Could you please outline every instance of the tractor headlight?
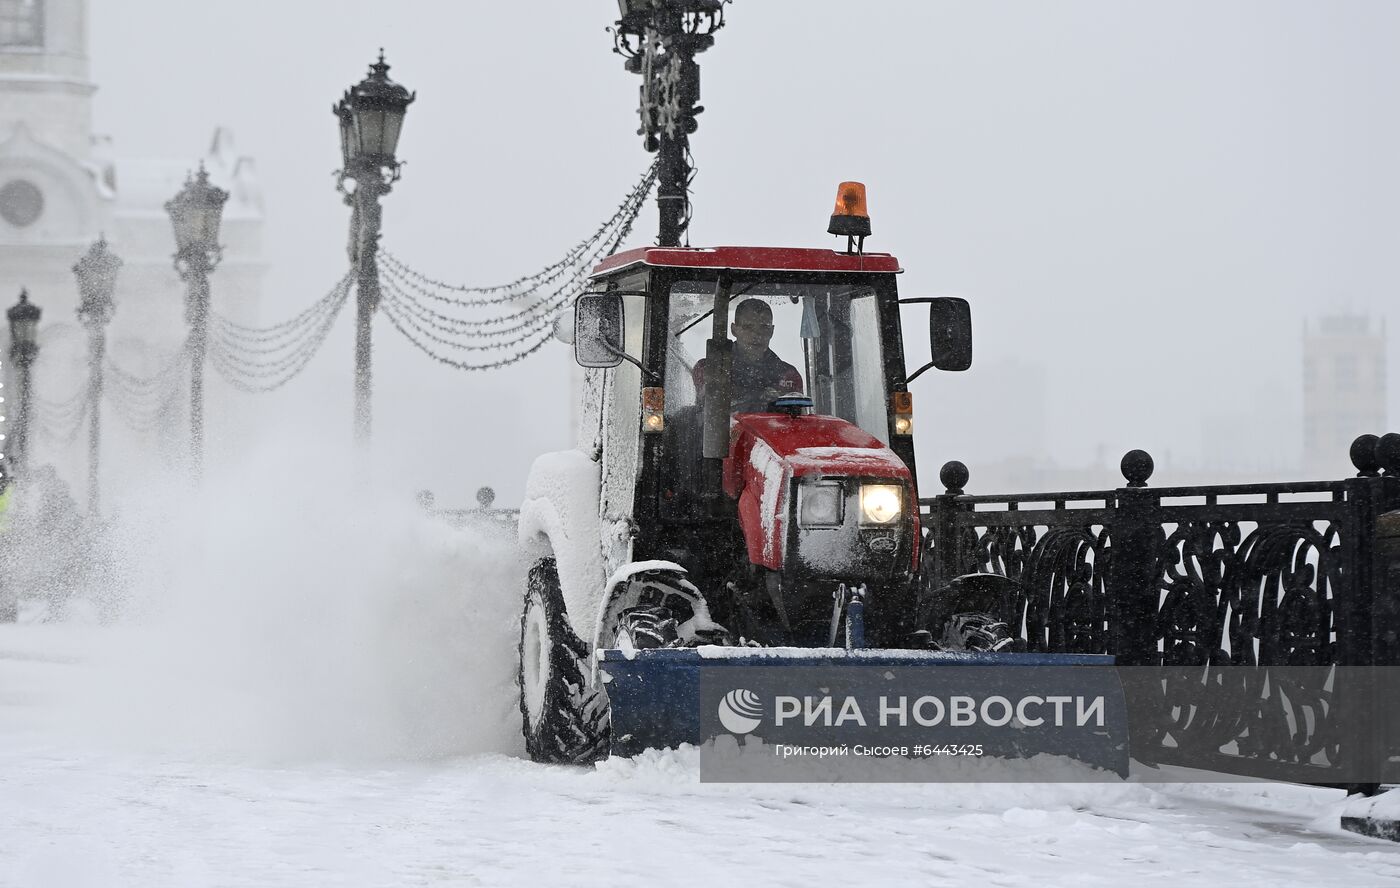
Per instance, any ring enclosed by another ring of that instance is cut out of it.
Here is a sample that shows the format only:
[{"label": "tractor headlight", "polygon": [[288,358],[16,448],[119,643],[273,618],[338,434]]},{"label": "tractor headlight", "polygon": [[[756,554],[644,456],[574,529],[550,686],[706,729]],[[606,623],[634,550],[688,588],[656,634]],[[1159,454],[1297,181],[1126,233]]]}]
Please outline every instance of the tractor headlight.
[{"label": "tractor headlight", "polygon": [[815,482],[801,485],[799,489],[799,525],[809,527],[814,526],[837,527],[842,524],[844,489],[840,482]]},{"label": "tractor headlight", "polygon": [[902,512],[902,492],[899,485],[881,484],[866,484],[861,487],[860,499],[863,517],[866,522],[878,524],[887,524],[894,520]]}]

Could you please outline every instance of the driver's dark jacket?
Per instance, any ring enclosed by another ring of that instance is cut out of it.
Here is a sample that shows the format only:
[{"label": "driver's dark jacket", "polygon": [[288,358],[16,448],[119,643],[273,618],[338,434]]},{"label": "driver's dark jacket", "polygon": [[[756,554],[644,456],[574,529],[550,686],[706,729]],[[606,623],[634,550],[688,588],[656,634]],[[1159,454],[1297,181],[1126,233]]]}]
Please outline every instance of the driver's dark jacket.
[{"label": "driver's dark jacket", "polygon": [[[737,350],[732,353],[731,374],[731,397],[734,402],[756,399],[769,389],[782,394],[803,392],[803,380],[798,370],[778,357],[771,349],[767,349],[757,362],[743,362]],[[704,400],[704,372],[706,360],[702,358],[695,365],[692,372],[698,402]]]}]

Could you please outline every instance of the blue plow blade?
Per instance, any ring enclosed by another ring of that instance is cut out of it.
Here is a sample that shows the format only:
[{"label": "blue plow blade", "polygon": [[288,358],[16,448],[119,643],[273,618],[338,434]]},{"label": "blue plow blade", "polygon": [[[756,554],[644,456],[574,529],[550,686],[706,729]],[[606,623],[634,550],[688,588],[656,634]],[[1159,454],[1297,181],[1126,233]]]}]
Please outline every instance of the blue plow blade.
[{"label": "blue plow blade", "polygon": [[[744,688],[750,699],[763,699],[761,718],[773,721],[778,693],[801,699],[816,694],[856,694],[874,724],[880,692],[913,688],[908,701],[927,694],[946,700],[961,694],[983,702],[989,697],[1005,697],[1013,706],[1029,697],[1028,708],[1046,724],[1031,729],[1014,717],[1010,726],[990,721],[972,730],[950,727],[948,718],[932,734],[910,721],[902,738],[921,743],[981,743],[990,758],[1027,758],[1041,753],[1067,757],[1127,778],[1129,753],[1126,704],[1112,655],[1013,653],[971,653],[888,649],[701,647],[631,651],[607,649],[596,652],[611,708],[611,755],[629,757],[650,748],[665,749],[689,743],[698,746],[726,732],[715,711],[726,689]],[[1104,698],[1098,725],[1074,730],[1074,706],[1064,703],[1067,728],[1053,724],[1053,709],[1042,701],[1072,697]],[[887,734],[842,734],[854,742],[885,742],[897,738]],[[800,734],[782,735],[778,728],[777,742],[812,742]],[[801,715],[787,720],[789,728],[801,729]],[[1003,717],[1005,708],[995,704],[991,715]],[[769,692],[751,695],[752,687]]]}]

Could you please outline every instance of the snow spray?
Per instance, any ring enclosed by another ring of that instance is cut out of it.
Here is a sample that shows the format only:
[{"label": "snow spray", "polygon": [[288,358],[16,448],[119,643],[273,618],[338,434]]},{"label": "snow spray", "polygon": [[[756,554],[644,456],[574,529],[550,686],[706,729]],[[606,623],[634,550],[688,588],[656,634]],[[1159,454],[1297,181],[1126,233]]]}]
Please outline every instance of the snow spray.
[{"label": "snow spray", "polygon": [[107,522],[111,560],[87,597],[118,616],[83,654],[95,669],[77,669],[59,712],[70,726],[109,739],[174,752],[265,760],[420,759],[483,752],[516,752],[520,746],[514,679],[522,571],[509,529],[454,529],[417,506],[410,486],[356,471],[356,457],[339,449],[281,443],[249,452],[237,469],[207,477],[197,496],[184,478],[151,485]]}]

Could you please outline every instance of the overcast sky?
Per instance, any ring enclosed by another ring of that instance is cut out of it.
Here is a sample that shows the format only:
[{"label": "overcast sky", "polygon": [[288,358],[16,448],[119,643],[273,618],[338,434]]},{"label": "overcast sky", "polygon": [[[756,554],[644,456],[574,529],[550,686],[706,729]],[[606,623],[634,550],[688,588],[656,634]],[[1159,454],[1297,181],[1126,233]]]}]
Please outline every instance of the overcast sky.
[{"label": "overcast sky", "polygon": [[[701,57],[704,114],[693,144],[698,170],[692,243],[822,246],[836,184],[846,178],[867,182],[875,235],[867,246],[901,257],[904,295],[962,294],[973,302],[978,368],[1020,366],[1047,394],[1042,430],[1015,441],[1014,403],[975,397],[978,370],[916,382],[925,486],[943,459],[962,458],[976,469],[976,423],[993,428],[983,458],[1033,449],[1072,466],[1137,446],[1188,463],[1202,460],[1203,421],[1235,415],[1240,448],[1276,464],[1299,460],[1302,320],[1332,310],[1391,312],[1400,275],[1400,53],[1400,5],[1389,0],[1324,2],[1000,2],[737,0],[713,49]],[[384,45],[395,79],[418,91],[400,147],[405,176],[385,202],[385,246],[435,278],[493,284],[543,266],[598,224],[649,161],[634,133],[638,81],[610,51],[615,2],[593,0],[493,4],[439,0],[248,0],[238,3],[124,0],[93,3],[92,50],[98,130],[114,136],[117,156],[197,157],[215,125],[232,127],[242,151],[255,157],[266,189],[268,282],[263,320],[282,320],[323,294],[344,271],[347,213],[332,185],[339,150],[331,105]],[[486,481],[516,502],[532,454],[567,446],[569,349],[554,344],[518,368],[485,376],[440,369],[406,348],[382,319],[376,329],[376,452],[381,464],[406,464],[406,480],[459,502]],[[283,430],[350,427],[350,311],[309,371],[266,404]],[[1396,361],[1391,357],[1390,426],[1398,426]],[[638,245],[655,235],[650,206],[633,237]]]}]

